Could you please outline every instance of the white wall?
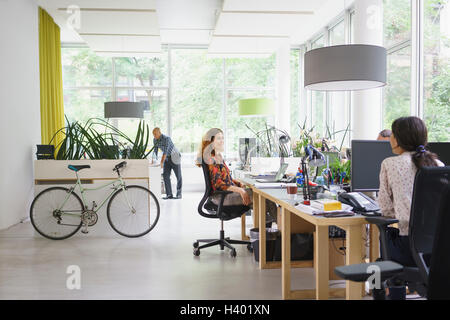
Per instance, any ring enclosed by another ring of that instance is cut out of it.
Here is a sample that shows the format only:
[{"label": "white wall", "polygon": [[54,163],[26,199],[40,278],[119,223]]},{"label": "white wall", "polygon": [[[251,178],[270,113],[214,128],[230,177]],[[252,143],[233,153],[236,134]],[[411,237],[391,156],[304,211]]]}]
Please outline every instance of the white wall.
[{"label": "white wall", "polygon": [[29,205],[33,196],[33,147],[40,142],[40,104],[39,79],[38,15],[38,8],[33,0],[1,0],[0,5],[0,160],[0,230],[17,223],[28,214]]}]

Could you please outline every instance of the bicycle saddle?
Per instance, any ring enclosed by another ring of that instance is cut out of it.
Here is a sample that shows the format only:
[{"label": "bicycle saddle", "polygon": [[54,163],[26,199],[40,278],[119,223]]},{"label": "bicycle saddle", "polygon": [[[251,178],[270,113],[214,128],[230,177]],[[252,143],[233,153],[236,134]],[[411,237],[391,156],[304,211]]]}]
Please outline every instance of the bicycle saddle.
[{"label": "bicycle saddle", "polygon": [[68,165],[68,167],[69,169],[74,171],[77,172],[83,169],[90,168],[91,168],[90,165]]}]

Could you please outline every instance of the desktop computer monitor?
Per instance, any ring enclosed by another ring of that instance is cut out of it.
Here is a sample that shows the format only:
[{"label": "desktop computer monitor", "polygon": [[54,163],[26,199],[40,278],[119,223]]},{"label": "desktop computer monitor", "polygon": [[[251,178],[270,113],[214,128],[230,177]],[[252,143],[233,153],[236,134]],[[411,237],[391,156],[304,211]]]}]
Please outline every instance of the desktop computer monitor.
[{"label": "desktop computer monitor", "polygon": [[432,142],[428,143],[427,148],[432,152],[437,154],[440,161],[442,161],[446,166],[450,166],[450,142]]},{"label": "desktop computer monitor", "polygon": [[352,152],[351,161],[351,187],[352,191],[378,191],[379,187],[379,175],[382,161],[386,158],[392,156],[396,156],[392,152],[389,141],[365,140],[351,140],[351,147]]},{"label": "desktop computer monitor", "polygon": [[[379,191],[379,175],[381,167],[381,163],[385,158],[396,155],[392,153],[390,141],[362,140],[352,140],[352,148],[351,169],[352,173],[351,182],[351,187],[352,191]],[[450,142],[431,142],[426,146],[430,151],[436,153],[441,161],[446,165],[450,165]]]}]

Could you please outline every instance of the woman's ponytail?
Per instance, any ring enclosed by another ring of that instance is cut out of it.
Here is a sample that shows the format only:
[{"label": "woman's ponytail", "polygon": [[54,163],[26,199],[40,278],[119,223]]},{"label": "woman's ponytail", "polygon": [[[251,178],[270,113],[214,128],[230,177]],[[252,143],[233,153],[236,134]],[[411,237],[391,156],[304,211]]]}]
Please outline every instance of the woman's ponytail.
[{"label": "woman's ponytail", "polygon": [[412,159],[417,168],[438,166],[436,160],[438,158],[436,154],[426,149],[427,143],[427,129],[425,123],[420,118],[411,116],[413,117],[402,117],[395,120],[392,124],[392,132],[399,146],[406,151],[412,152]]}]

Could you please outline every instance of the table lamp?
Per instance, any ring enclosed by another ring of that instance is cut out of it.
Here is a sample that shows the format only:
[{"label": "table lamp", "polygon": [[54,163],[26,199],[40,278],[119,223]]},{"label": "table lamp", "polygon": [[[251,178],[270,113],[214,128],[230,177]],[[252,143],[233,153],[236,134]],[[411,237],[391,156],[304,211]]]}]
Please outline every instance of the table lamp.
[{"label": "table lamp", "polygon": [[104,102],[104,118],[143,118],[144,102],[118,101],[114,101],[112,102]]},{"label": "table lamp", "polygon": [[326,162],[324,155],[310,144],[305,147],[305,155],[301,161],[301,165],[305,181],[303,185],[303,191],[304,199],[303,204],[310,205],[311,195],[308,173],[306,164],[306,160],[308,160],[309,165],[315,167],[323,166]]}]

